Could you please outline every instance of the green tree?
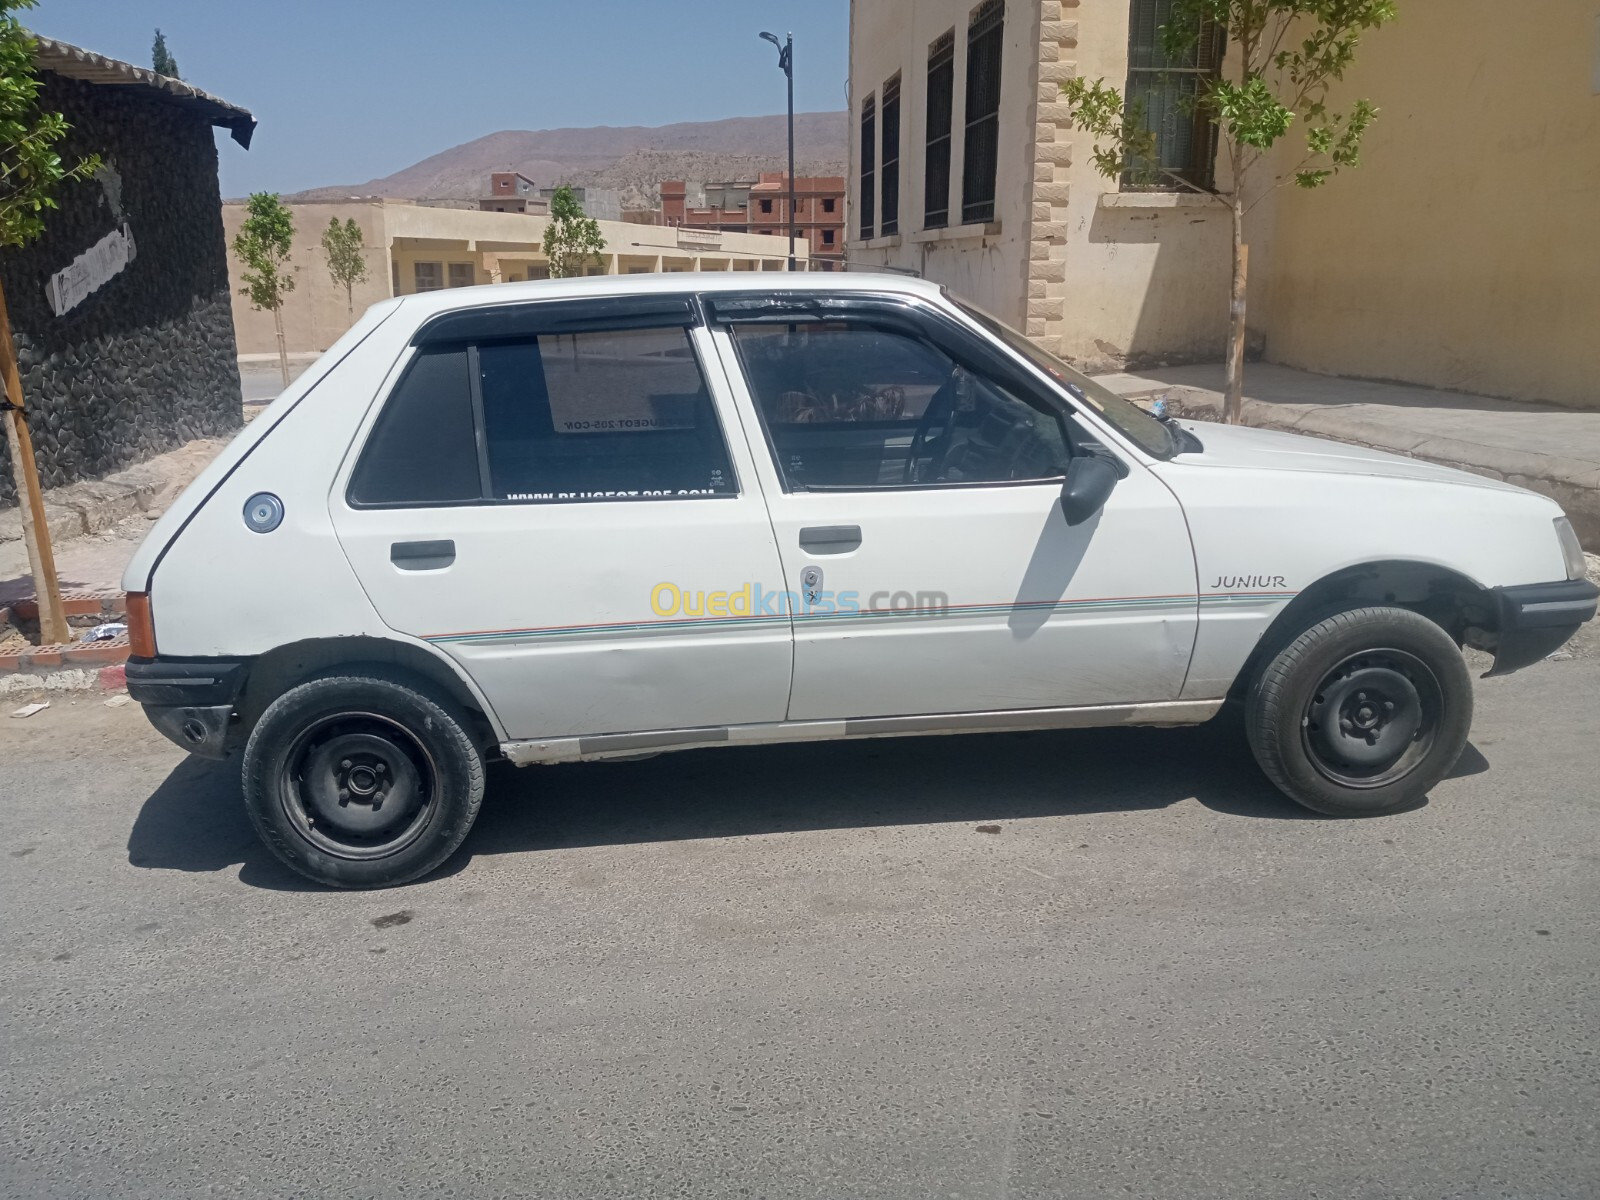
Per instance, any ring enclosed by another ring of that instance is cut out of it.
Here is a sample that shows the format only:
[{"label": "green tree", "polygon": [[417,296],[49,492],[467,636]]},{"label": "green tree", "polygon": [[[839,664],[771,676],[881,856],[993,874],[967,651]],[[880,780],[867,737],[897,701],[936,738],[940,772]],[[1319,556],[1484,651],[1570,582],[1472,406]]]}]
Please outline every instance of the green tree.
[{"label": "green tree", "polygon": [[100,166],[98,155],[81,159],[71,166],[65,165],[55,148],[70,128],[61,113],[42,111],[37,101],[41,85],[34,66],[35,40],[16,18],[15,12],[32,7],[35,0],[0,0],[0,246],[19,247],[34,241],[44,230],[44,211],[58,207],[53,194],[62,182],[89,178]]},{"label": "green tree", "polygon": [[[1201,39],[1223,28],[1231,44],[1220,73],[1204,82],[1188,103],[1192,112],[1216,128],[1227,171],[1214,195],[1232,216],[1233,265],[1224,416],[1230,424],[1239,421],[1242,404],[1248,257],[1243,228],[1245,214],[1279,186],[1318,188],[1342,168],[1358,166],[1362,138],[1378,111],[1367,99],[1354,100],[1338,113],[1328,108],[1328,90],[1352,63],[1362,33],[1395,19],[1396,0],[1173,0],[1160,36],[1167,64],[1175,68],[1194,64]],[[1195,190],[1194,185],[1159,167],[1155,140],[1140,102],[1126,103],[1121,93],[1103,81],[1077,78],[1061,85],[1076,124],[1096,137],[1092,161],[1104,175],[1144,181],[1165,180]],[[1304,154],[1289,166],[1272,151],[1298,121],[1305,133]]]},{"label": "green tree", "polygon": [[[33,0],[0,0],[0,247],[23,247],[43,234],[45,213],[57,207],[54,193],[63,182],[88,178],[100,165],[96,155],[65,165],[56,147],[70,129],[61,113],[42,110],[38,98],[41,87],[35,64],[36,41],[20,23],[15,13],[33,6]],[[4,419],[16,486],[21,496],[22,524],[40,608],[41,633],[47,641],[64,642],[72,637],[65,621],[33,448],[23,408],[24,401],[3,290],[0,286],[0,375],[5,387]]]},{"label": "green tree", "polygon": [[294,288],[296,282],[290,259],[294,229],[292,212],[281,201],[277,193],[252,193],[248,200],[248,215],[233,243],[233,249],[245,268],[242,276],[245,286],[240,290],[257,310],[271,311],[274,319],[283,382],[286,387],[290,381],[282,314],[284,299]]},{"label": "green tree", "polygon": [[365,255],[362,232],[353,218],[348,218],[342,225],[336,217],[330,217],[329,225],[322,235],[321,245],[326,257],[329,274],[335,284],[345,288],[347,295],[347,311],[353,315],[353,286],[368,279],[368,266]]},{"label": "green tree", "polygon": [[543,236],[543,251],[549,261],[551,278],[559,278],[581,275],[588,262],[601,263],[606,244],[597,221],[585,215],[571,188],[563,185],[555,190],[550,203],[550,218]]},{"label": "green tree", "polygon": [[164,36],[159,28],[156,27],[152,49],[152,68],[158,74],[176,79],[181,78],[176,60],[169,51]]}]

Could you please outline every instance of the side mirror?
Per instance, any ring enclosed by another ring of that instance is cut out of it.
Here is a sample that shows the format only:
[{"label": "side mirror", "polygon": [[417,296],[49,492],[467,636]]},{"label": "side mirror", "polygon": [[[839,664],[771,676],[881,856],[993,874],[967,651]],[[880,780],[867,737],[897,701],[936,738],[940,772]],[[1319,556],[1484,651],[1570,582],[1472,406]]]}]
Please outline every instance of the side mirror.
[{"label": "side mirror", "polygon": [[1093,455],[1080,455],[1072,458],[1068,465],[1060,501],[1067,525],[1075,526],[1087,520],[1101,510],[1109,498],[1118,480],[1117,469],[1104,459]]}]

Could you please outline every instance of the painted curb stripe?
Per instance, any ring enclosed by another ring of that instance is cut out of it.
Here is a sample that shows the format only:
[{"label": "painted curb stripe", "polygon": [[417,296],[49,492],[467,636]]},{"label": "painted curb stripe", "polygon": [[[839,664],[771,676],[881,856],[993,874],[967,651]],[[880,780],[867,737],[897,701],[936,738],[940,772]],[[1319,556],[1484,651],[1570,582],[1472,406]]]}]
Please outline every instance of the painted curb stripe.
[{"label": "painted curb stripe", "polygon": [[[864,621],[882,622],[910,618],[926,619],[992,616],[1020,612],[1063,612],[1144,611],[1164,607],[1189,609],[1192,605],[1244,607],[1285,602],[1298,594],[1291,592],[1251,592],[1241,593],[1104,598],[1062,601],[1033,601],[950,605],[937,609],[873,609],[844,612],[794,613],[794,625]],[[788,612],[777,614],[736,614],[723,617],[688,616],[639,621],[460,632],[424,636],[432,644],[482,644],[510,641],[631,634],[787,626],[792,623]]]}]

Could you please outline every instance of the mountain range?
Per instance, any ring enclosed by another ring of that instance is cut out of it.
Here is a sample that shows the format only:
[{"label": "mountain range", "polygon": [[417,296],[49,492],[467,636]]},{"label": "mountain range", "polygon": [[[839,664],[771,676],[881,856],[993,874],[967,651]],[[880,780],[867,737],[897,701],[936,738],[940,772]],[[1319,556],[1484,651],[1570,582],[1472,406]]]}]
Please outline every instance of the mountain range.
[{"label": "mountain range", "polygon": [[[625,206],[654,204],[656,184],[662,179],[714,180],[750,177],[762,170],[783,170],[787,162],[786,119],[780,115],[679,123],[656,127],[632,126],[499,131],[447,149],[389,175],[361,183],[314,188],[283,197],[289,201],[324,201],[356,196],[379,196],[414,199],[462,199],[487,195],[488,175],[494,171],[515,170],[544,186],[566,183],[621,190]],[[846,113],[840,112],[797,113],[795,117],[796,170],[799,175],[843,175],[846,152]]]}]

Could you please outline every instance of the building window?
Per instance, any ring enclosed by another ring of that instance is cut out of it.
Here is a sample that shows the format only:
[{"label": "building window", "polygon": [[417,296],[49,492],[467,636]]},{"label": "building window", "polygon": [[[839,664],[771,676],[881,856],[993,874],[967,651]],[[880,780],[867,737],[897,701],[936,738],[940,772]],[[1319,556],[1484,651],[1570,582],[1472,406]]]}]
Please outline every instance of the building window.
[{"label": "building window", "polygon": [[1004,7],[1004,0],[985,0],[973,12],[968,31],[962,219],[963,224],[993,221],[999,138],[999,118]]},{"label": "building window", "polygon": [[882,91],[881,134],[882,143],[880,176],[881,208],[880,234],[886,236],[898,233],[899,191],[900,103],[900,76],[898,73],[885,83]]},{"label": "building window", "polygon": [[414,290],[418,293],[435,290],[440,290],[443,286],[442,267],[440,263],[434,262],[416,262],[413,267],[414,281]]},{"label": "building window", "polygon": [[835,200],[831,197],[822,199],[822,208],[825,213],[833,213],[835,210]]},{"label": "building window", "polygon": [[860,238],[867,239],[873,238],[875,227],[875,164],[876,134],[875,129],[876,107],[875,97],[869,95],[863,103],[860,122],[860,169],[859,220]]},{"label": "building window", "polygon": [[1126,190],[1171,190],[1186,183],[1205,190],[1213,189],[1217,129],[1197,110],[1192,100],[1220,70],[1226,47],[1226,29],[1207,21],[1192,51],[1182,61],[1168,60],[1163,50],[1160,28],[1170,21],[1173,0],[1132,0],[1130,15],[1129,66],[1126,94],[1129,109],[1143,112],[1146,127],[1156,135],[1155,160],[1135,163],[1122,180]]},{"label": "building window", "polygon": [[768,198],[763,198],[760,202],[760,211],[765,214],[770,214],[772,211],[772,200]]},{"label": "building window", "polygon": [[400,269],[398,261],[391,260],[392,295],[397,296],[401,295]]},{"label": "building window", "polygon": [[467,263],[449,263],[448,268],[448,284],[449,288],[467,287],[475,284],[475,270],[473,264]]},{"label": "building window", "polygon": [[822,237],[822,244],[830,246],[835,244],[835,231],[832,229],[825,229],[821,231]]},{"label": "building window", "polygon": [[926,128],[923,226],[932,230],[948,225],[950,184],[954,33],[952,29],[933,42],[929,50],[926,105]]}]

